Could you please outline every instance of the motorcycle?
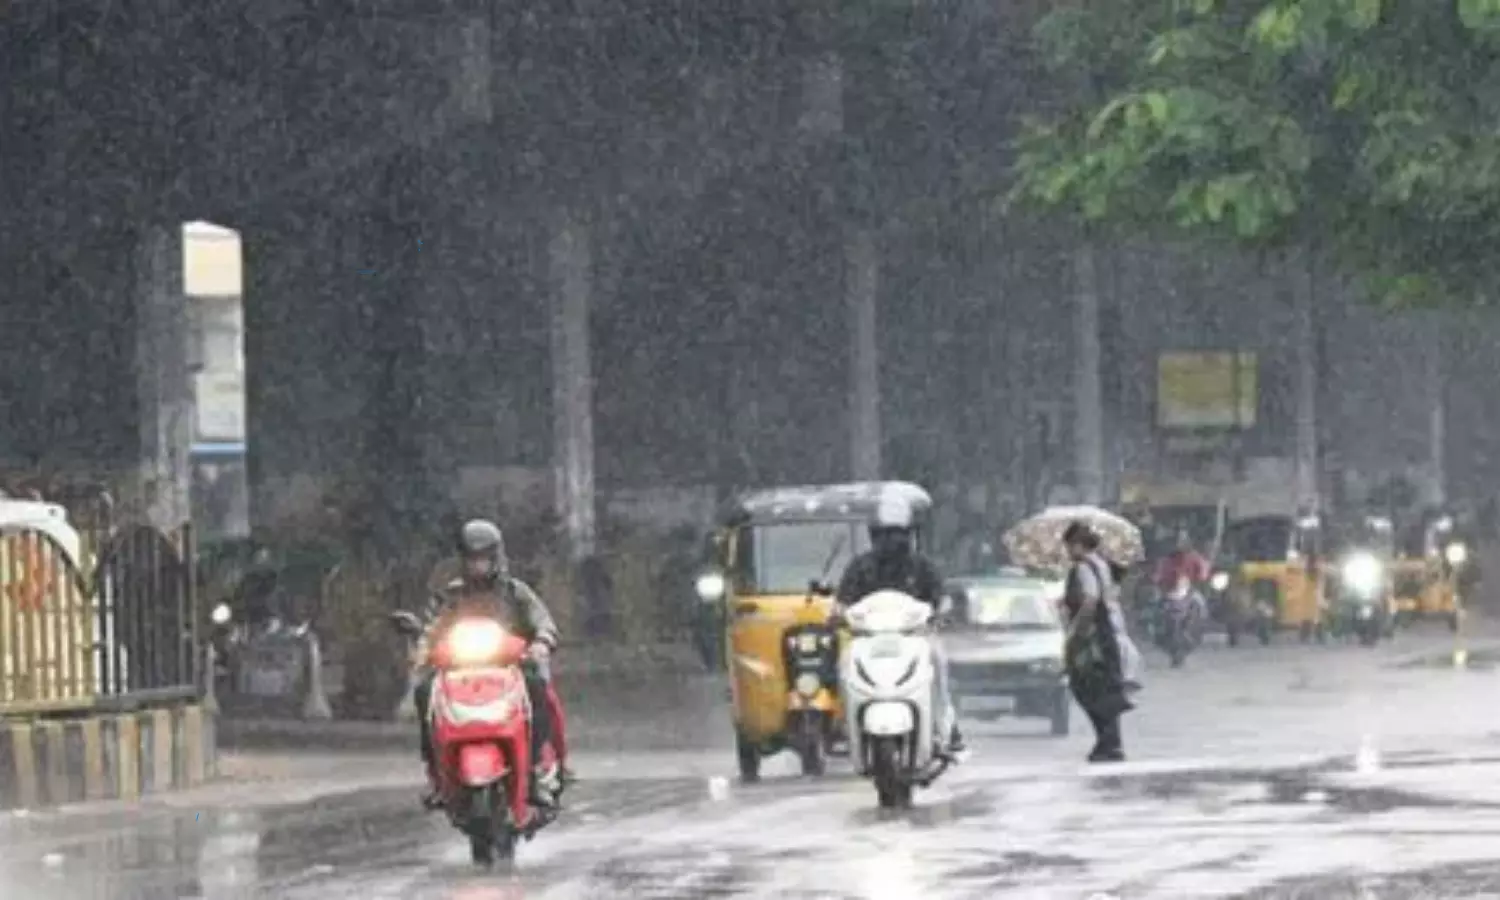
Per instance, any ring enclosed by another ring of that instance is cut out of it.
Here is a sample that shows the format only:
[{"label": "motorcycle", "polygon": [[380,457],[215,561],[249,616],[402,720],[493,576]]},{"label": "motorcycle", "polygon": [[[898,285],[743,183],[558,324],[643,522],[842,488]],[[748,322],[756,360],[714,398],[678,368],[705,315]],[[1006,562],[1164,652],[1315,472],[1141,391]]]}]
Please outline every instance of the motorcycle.
[{"label": "motorcycle", "polygon": [[1201,644],[1203,631],[1202,602],[1195,594],[1191,582],[1186,578],[1179,578],[1171,589],[1161,595],[1158,602],[1157,621],[1154,631],[1158,646],[1167,653],[1173,668],[1181,667],[1189,654]]},{"label": "motorcycle", "polygon": [[1374,646],[1389,632],[1394,621],[1389,601],[1389,584],[1385,568],[1375,555],[1367,552],[1355,552],[1345,559],[1339,569],[1336,596],[1329,629],[1335,637],[1354,636],[1365,646]]},{"label": "motorcycle", "polygon": [[[557,798],[561,790],[556,747],[544,746],[539,766],[531,758],[532,712],[521,667],[529,644],[488,617],[466,617],[453,623],[431,649],[431,662],[436,671],[429,707],[430,733],[438,780],[440,803],[454,827],[469,836],[472,860],[482,866],[513,861],[518,840],[530,840],[558,815]],[[391,613],[391,624],[402,635],[415,640],[424,631],[420,619],[408,612]],[[533,793],[542,793],[550,802],[532,804]]]},{"label": "motorcycle", "polygon": [[872,593],[843,612],[851,636],[841,661],[839,682],[843,692],[850,754],[858,774],[873,781],[880,809],[910,808],[914,788],[930,786],[946,769],[951,761],[935,752],[933,690],[936,675],[931,657],[931,607],[902,592],[886,590]]}]

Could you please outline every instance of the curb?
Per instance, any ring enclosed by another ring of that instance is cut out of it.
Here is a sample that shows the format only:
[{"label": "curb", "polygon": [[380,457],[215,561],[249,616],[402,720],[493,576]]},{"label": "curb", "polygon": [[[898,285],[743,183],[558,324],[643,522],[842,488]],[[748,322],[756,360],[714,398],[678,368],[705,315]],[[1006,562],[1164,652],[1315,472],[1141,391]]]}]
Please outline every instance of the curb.
[{"label": "curb", "polygon": [[100,714],[59,719],[6,721],[0,724],[0,809],[30,809],[104,800],[137,800],[145,795],[199,786],[214,776],[217,747],[216,722],[200,703],[121,714]]}]

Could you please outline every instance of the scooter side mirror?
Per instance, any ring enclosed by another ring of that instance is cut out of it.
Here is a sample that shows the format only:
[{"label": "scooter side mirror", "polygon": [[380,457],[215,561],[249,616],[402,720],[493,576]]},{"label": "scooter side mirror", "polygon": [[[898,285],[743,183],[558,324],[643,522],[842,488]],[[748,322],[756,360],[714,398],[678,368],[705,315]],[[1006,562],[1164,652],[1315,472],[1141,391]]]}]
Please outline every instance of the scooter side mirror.
[{"label": "scooter side mirror", "polygon": [[415,614],[408,611],[396,611],[388,614],[388,620],[394,630],[402,636],[413,638],[420,636],[423,629],[421,621]]}]

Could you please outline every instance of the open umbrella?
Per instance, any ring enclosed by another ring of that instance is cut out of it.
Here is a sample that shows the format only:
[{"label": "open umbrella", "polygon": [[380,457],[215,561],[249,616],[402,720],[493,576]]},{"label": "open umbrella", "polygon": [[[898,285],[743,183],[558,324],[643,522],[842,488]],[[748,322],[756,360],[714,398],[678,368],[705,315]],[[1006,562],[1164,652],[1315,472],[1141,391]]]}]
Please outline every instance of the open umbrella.
[{"label": "open umbrella", "polygon": [[1100,552],[1106,559],[1119,564],[1129,564],[1144,557],[1142,536],[1138,528],[1120,516],[1092,506],[1059,506],[1049,508],[1018,523],[1003,535],[1003,541],[1013,560],[1021,565],[1040,569],[1061,570],[1070,564],[1062,538],[1063,533],[1072,522],[1082,521],[1100,536]]}]

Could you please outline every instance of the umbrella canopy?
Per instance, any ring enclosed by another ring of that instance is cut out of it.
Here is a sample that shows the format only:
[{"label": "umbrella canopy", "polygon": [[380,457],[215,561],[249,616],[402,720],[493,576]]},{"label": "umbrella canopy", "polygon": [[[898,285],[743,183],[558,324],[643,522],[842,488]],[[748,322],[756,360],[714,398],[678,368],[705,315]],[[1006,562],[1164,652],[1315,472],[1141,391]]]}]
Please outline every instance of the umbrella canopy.
[{"label": "umbrella canopy", "polygon": [[1144,558],[1143,541],[1138,528],[1120,516],[1092,506],[1061,506],[1048,508],[1020,522],[1004,534],[1003,541],[1015,563],[1033,568],[1055,570],[1065,569],[1070,563],[1062,538],[1064,531],[1075,521],[1083,522],[1099,535],[1101,541],[1099,551],[1104,557],[1115,563],[1128,564]]}]

